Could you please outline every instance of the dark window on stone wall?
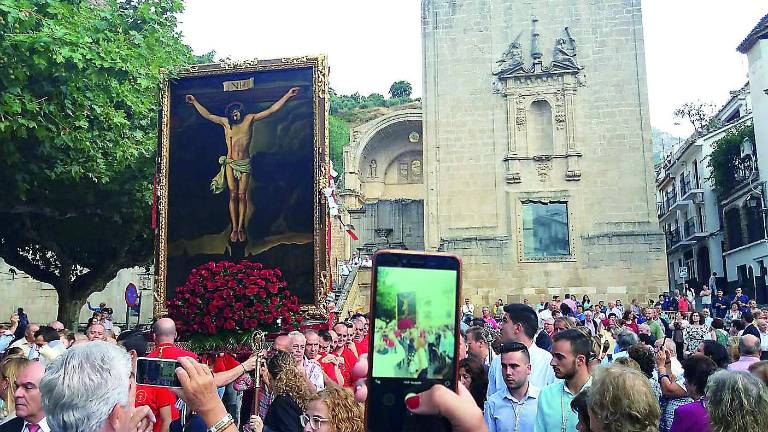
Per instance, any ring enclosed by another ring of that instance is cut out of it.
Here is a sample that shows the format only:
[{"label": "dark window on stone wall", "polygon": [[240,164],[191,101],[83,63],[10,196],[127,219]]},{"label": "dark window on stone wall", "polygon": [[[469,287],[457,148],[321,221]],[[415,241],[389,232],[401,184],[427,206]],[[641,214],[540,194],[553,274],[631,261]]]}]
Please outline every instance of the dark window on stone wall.
[{"label": "dark window on stone wall", "polygon": [[523,248],[524,258],[534,258],[561,257],[570,255],[567,203],[559,202],[542,203],[538,202],[525,202],[523,206]]}]

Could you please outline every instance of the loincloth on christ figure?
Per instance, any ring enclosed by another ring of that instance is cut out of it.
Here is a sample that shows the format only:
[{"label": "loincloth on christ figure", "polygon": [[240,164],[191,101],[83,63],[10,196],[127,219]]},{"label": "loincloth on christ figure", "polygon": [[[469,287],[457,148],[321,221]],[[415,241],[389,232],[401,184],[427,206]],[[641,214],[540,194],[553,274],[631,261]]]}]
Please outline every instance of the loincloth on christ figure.
[{"label": "loincloth on christ figure", "polygon": [[251,169],[250,158],[246,159],[236,160],[223,156],[219,157],[219,163],[221,166],[220,172],[212,179],[210,187],[214,194],[220,193],[224,190],[226,183],[225,171],[227,166],[231,167],[236,179],[240,180],[243,174],[249,174]]}]

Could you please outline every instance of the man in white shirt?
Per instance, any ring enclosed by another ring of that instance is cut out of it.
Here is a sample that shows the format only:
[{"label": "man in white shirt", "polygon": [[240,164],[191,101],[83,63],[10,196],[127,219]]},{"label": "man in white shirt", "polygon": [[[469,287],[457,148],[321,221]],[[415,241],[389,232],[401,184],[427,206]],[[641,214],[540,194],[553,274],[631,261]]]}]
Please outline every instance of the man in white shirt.
[{"label": "man in white shirt", "polygon": [[760,360],[768,360],[768,319],[763,318],[756,320],[756,325],[760,333],[761,351]]},{"label": "man in white shirt", "polygon": [[[531,373],[530,382],[534,387],[542,388],[555,380],[555,375],[550,363],[552,355],[534,344],[533,340],[538,329],[538,317],[532,308],[523,304],[507,304],[504,308],[504,314],[501,326],[501,335],[503,342],[518,342],[526,346],[530,355]],[[488,375],[489,383],[486,395],[490,396],[506,387],[500,362],[500,355],[492,359]]]},{"label": "man in white shirt", "polygon": [[466,298],[464,303],[461,307],[462,321],[468,324],[474,316],[474,312],[475,306],[470,302],[469,298]]},{"label": "man in white shirt", "polygon": [[[37,347],[35,343],[35,338],[34,333],[39,330],[39,326],[37,324],[29,323],[24,333],[24,337],[11,344],[9,348],[17,347],[21,348],[25,356],[30,359],[37,358]],[[31,351],[35,351],[32,353],[33,357],[29,357],[31,353]]]}]

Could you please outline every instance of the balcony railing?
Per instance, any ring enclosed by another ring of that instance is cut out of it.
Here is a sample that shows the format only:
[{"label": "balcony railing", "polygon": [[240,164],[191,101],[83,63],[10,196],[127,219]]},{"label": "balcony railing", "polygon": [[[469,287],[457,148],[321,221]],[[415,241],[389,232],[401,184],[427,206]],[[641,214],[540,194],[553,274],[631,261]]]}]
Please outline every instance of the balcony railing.
[{"label": "balcony railing", "polygon": [[687,239],[698,233],[702,232],[700,228],[695,224],[695,218],[691,217],[684,222],[683,228],[684,234],[684,238]]},{"label": "balcony railing", "polygon": [[665,207],[667,211],[677,202],[677,195],[673,188],[673,192],[668,192],[666,195],[664,202]]},{"label": "balcony railing", "polygon": [[680,233],[678,228],[675,228],[665,233],[666,239],[666,243],[668,250],[676,245],[681,241],[680,237]]}]

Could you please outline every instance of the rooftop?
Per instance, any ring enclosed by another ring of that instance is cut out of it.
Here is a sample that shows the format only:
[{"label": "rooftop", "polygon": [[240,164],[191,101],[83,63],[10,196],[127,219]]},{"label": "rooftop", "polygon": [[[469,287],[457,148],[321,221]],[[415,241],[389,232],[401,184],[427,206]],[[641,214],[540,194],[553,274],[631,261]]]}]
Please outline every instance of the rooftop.
[{"label": "rooftop", "polygon": [[740,44],[736,50],[745,55],[758,40],[768,38],[768,14],[763,17]]}]

